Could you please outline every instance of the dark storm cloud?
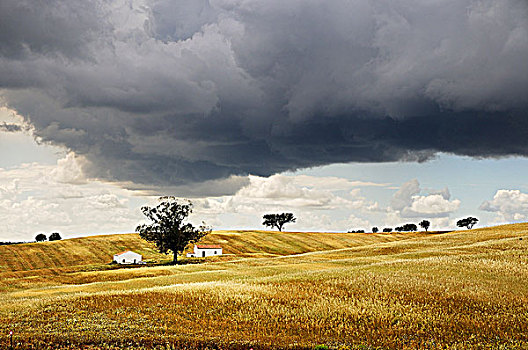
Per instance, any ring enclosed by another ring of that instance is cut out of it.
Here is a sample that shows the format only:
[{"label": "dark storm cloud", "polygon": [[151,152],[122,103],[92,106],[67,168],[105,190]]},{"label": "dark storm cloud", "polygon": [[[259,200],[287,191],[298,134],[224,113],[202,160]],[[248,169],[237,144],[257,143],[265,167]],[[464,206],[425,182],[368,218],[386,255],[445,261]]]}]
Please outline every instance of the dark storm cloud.
[{"label": "dark storm cloud", "polygon": [[9,0],[0,4],[0,84],[3,100],[31,123],[41,141],[64,145],[90,160],[85,170],[90,176],[152,186],[182,186],[247,174],[268,175],[287,170],[339,162],[425,161],[439,151],[481,157],[528,155],[528,59],[528,5],[522,0],[443,0],[428,2],[414,0],[368,1],[189,0],[97,1],[45,1],[29,2]]},{"label": "dark storm cloud", "polygon": [[99,12],[94,3],[78,1],[69,2],[57,0],[36,0],[29,1],[25,0],[13,1],[0,1],[0,54],[4,57],[16,59],[27,59],[35,54],[52,55],[60,54],[70,57],[81,56],[84,41],[96,39],[96,35],[106,28],[98,19],[103,16],[103,12]]}]

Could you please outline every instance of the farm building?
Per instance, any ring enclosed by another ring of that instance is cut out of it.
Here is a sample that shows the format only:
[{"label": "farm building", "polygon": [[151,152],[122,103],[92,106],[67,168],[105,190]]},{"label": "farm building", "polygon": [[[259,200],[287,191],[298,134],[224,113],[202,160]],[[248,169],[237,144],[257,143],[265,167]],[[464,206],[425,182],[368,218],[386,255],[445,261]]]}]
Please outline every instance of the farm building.
[{"label": "farm building", "polygon": [[187,257],[206,257],[211,256],[222,255],[222,247],[219,245],[195,245],[194,248],[194,252],[192,253],[187,253]]},{"label": "farm building", "polygon": [[124,251],[124,252],[114,255],[113,260],[114,261],[120,264],[136,264],[143,263],[142,260],[142,255],[139,254],[132,251]]}]

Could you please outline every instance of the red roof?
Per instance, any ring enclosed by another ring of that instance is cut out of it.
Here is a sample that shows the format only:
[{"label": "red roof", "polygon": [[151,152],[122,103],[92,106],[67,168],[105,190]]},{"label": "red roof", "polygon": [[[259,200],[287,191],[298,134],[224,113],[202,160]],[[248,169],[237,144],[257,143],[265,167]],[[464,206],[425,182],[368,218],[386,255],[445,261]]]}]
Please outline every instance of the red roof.
[{"label": "red roof", "polygon": [[129,250],[125,250],[127,251],[124,251],[120,253],[113,255],[116,256],[121,255],[125,253],[130,252],[140,255],[140,254],[134,252]]},{"label": "red roof", "polygon": [[197,245],[197,248],[204,249],[220,249],[223,248],[219,245]]}]

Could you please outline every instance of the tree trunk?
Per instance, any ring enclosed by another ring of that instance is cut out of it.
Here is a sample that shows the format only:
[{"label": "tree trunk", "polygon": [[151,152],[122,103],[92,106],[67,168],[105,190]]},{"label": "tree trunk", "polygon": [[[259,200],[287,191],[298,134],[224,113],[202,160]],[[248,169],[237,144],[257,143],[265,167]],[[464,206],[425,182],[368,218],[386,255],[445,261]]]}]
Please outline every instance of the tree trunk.
[{"label": "tree trunk", "polygon": [[173,256],[173,260],[171,264],[173,265],[177,265],[177,252],[175,251]]}]

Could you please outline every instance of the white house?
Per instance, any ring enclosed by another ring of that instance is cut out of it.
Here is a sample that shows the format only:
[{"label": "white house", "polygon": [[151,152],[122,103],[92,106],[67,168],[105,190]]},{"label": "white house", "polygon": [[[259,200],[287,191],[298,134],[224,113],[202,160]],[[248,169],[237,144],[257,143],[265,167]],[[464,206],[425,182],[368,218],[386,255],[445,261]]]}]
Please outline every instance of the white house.
[{"label": "white house", "polygon": [[187,253],[187,257],[204,257],[222,255],[222,247],[219,245],[195,245],[194,248],[194,252],[192,253]]},{"label": "white house", "polygon": [[113,260],[114,261],[120,264],[138,264],[143,263],[142,260],[142,256],[139,254],[132,251],[124,251],[124,252],[114,255]]}]

